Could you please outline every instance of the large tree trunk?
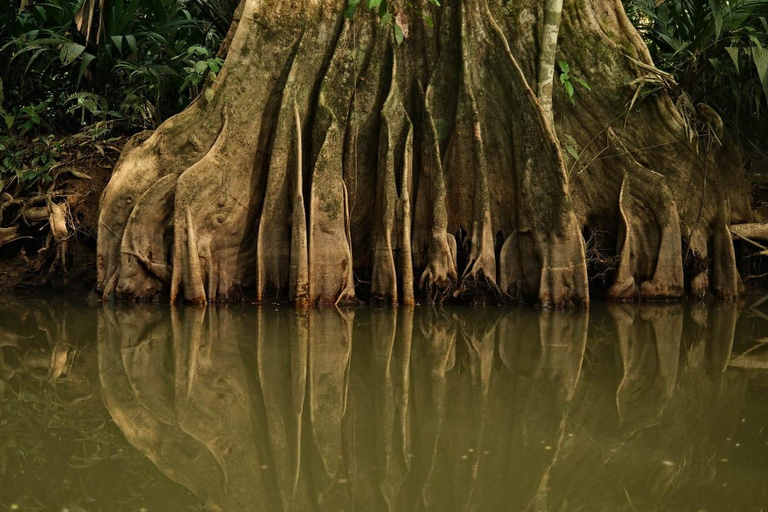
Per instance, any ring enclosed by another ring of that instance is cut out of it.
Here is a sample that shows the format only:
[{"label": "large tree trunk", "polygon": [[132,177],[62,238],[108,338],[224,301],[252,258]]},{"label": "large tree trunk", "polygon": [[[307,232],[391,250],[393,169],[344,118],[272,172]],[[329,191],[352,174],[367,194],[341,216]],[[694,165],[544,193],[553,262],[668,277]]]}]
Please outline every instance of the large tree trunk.
[{"label": "large tree trunk", "polygon": [[210,93],[126,150],[102,199],[99,235],[99,288],[107,298],[150,299],[164,291],[193,302],[229,300],[250,295],[263,302],[289,298],[299,303],[332,304],[366,294],[392,302],[436,301],[451,296],[534,299],[547,306],[588,303],[588,265],[583,231],[607,233],[616,247],[616,276],[607,296],[616,299],[662,299],[683,297],[687,275],[692,293],[734,297],[741,291],[728,224],[751,217],[739,156],[730,143],[711,148],[687,142],[685,123],[664,91],[630,106],[636,87],[629,84],[653,69],[648,51],[628,21],[619,0],[564,1],[557,58],[592,85],[592,93],[581,89],[573,108],[558,85],[554,92],[554,127],[535,96],[544,18],[544,3],[531,0],[451,0],[435,11],[427,1],[415,2],[436,20],[432,29],[411,10],[399,13],[410,32],[404,45],[396,45],[391,27],[382,27],[376,17],[360,11],[352,22],[343,17],[347,0],[284,1],[246,0],[224,67]]}]

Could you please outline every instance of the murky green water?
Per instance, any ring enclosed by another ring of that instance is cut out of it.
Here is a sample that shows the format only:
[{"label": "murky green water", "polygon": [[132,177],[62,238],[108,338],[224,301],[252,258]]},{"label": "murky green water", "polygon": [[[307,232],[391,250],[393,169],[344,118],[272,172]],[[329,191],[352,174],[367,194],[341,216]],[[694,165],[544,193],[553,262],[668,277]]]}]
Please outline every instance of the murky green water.
[{"label": "murky green water", "polygon": [[160,306],[84,306],[56,302],[28,301],[0,303],[0,510],[139,511],[223,510],[432,511],[758,511],[768,509],[768,316],[732,305],[692,306],[595,306],[588,312],[563,313],[486,308],[293,312],[252,306],[173,310]]}]

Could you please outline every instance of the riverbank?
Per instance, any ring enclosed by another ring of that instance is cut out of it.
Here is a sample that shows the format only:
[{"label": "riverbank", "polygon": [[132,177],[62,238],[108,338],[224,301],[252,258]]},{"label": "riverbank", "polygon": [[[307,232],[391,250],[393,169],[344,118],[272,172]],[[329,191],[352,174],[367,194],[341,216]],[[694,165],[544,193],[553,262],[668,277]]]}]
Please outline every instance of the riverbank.
[{"label": "riverbank", "polygon": [[96,240],[99,200],[128,136],[108,137],[96,131],[90,130],[73,135],[62,137],[47,136],[28,141],[11,148],[5,147],[0,202],[0,294],[43,296],[48,294],[84,296],[94,288],[96,275]]},{"label": "riverbank", "polygon": [[[107,137],[91,129],[75,135],[38,138],[14,149],[17,163],[16,183],[9,183],[7,177],[0,200],[0,294],[30,297],[45,297],[51,294],[84,298],[96,288],[96,235],[98,231],[99,200],[123,148],[129,140],[129,136]],[[748,295],[764,295],[768,289],[768,263],[760,248],[749,242],[736,238],[734,242],[740,272]],[[756,222],[768,223],[768,163],[752,154],[746,175],[751,187],[753,212]],[[591,297],[599,299],[614,278],[609,254],[598,276],[590,275]]]}]

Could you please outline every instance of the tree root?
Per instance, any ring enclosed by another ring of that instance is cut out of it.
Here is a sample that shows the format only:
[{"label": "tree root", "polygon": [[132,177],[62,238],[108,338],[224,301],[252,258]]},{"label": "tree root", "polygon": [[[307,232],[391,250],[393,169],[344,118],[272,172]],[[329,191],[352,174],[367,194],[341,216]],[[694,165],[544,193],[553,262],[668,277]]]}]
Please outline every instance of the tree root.
[{"label": "tree root", "polygon": [[[105,298],[148,300],[160,294],[197,303],[232,300],[249,295],[261,302],[286,299],[301,305],[333,305],[356,300],[354,275],[370,276],[370,297],[390,304],[439,303],[445,300],[530,300],[548,308],[590,303],[584,229],[618,232],[616,278],[607,292],[610,300],[672,300],[685,295],[682,245],[694,248],[712,270],[688,282],[693,293],[733,297],[741,291],[728,224],[751,219],[732,143],[700,155],[686,136],[685,121],[665,94],[635,102],[627,85],[653,67],[646,50],[617,1],[565,1],[560,31],[570,42],[557,54],[596,89],[571,108],[560,88],[553,91],[553,119],[535,96],[539,58],[532,22],[544,24],[542,6],[532,0],[521,0],[513,13],[497,0],[450,0],[432,28],[405,10],[396,14],[410,27],[408,44],[397,45],[390,28],[363,14],[346,21],[343,0],[308,2],[291,9],[282,0],[274,6],[247,1],[231,38],[227,61],[210,94],[125,150],[103,197],[99,238],[99,288]],[[568,165],[561,144],[576,144],[579,166]],[[459,242],[451,233],[467,233]]]}]

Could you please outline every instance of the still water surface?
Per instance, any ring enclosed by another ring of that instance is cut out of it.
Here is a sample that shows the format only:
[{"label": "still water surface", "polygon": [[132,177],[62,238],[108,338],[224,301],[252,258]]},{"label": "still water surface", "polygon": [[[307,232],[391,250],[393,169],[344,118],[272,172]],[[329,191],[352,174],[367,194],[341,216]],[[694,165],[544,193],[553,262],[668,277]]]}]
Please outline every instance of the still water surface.
[{"label": "still water surface", "polygon": [[596,305],[588,312],[548,312],[494,308],[325,310],[307,313],[250,306],[195,308],[115,305],[89,307],[53,301],[0,302],[0,510],[137,511],[313,511],[738,511],[768,510],[768,316],[733,304],[652,306]]}]

